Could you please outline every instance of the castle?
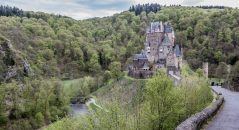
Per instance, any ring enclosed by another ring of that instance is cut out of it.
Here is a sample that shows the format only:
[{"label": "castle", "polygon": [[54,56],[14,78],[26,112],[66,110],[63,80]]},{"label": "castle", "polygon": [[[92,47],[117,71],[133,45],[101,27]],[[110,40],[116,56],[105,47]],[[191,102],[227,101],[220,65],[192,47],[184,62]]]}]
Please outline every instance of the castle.
[{"label": "castle", "polygon": [[148,28],[146,30],[146,36],[145,47],[140,54],[136,54],[133,58],[133,64],[128,67],[129,72],[128,75],[135,78],[148,78],[152,76],[156,70],[163,68],[167,68],[167,74],[173,78],[177,80],[181,80],[180,75],[182,64],[182,48],[178,45],[175,44],[175,37],[173,29],[169,23],[157,22],[152,22]]}]

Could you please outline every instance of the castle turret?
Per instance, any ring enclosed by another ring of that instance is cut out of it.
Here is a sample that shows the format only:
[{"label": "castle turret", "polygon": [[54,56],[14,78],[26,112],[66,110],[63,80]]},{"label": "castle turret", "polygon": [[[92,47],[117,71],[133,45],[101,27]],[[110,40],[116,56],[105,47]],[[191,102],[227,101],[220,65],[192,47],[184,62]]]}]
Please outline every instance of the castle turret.
[{"label": "castle turret", "polygon": [[204,62],[203,65],[203,69],[204,75],[207,79],[208,77],[208,62]]}]

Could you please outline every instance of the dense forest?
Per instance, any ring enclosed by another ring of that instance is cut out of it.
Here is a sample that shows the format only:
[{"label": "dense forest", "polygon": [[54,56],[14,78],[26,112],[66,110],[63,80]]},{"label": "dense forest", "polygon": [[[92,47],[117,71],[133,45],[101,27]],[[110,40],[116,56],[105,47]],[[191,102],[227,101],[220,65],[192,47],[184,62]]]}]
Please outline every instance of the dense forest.
[{"label": "dense forest", "polygon": [[[88,19],[78,21],[68,17],[49,14],[38,12],[22,12],[20,9],[9,7],[0,6],[0,80],[0,128],[7,129],[36,129],[44,125],[48,124],[64,117],[68,112],[69,95],[66,94],[60,80],[82,78],[86,76],[93,77],[89,79],[90,85],[84,83],[80,88],[81,94],[85,96],[99,88],[111,79],[120,80],[128,65],[132,62],[132,58],[134,54],[140,52],[144,45],[145,35],[145,29],[151,21],[167,21],[171,23],[174,28],[176,35],[176,42],[183,46],[184,54],[184,58],[192,69],[199,72],[203,62],[209,62],[209,77],[223,78],[228,80],[228,84],[234,89],[238,90],[239,72],[238,66],[239,54],[239,10],[230,8],[220,9],[207,9],[192,7],[184,7],[178,6],[162,7],[157,5],[151,10],[151,6],[147,5],[139,13],[127,11],[109,17]],[[172,128],[175,124],[169,126],[157,126],[157,128]],[[187,114],[183,113],[183,117],[172,120],[182,120]],[[169,90],[174,89],[169,82]],[[163,118],[157,117],[158,122]],[[193,110],[189,112],[194,112],[197,110]]]},{"label": "dense forest", "polygon": [[[210,64],[210,76],[215,76],[215,70],[221,61],[227,64],[234,65],[238,59],[238,42],[239,32],[237,27],[238,23],[237,15],[238,9],[210,10],[186,7],[164,7],[162,10],[156,13],[151,12],[148,14],[144,12],[137,16],[133,13],[127,11],[110,17],[89,19],[87,20],[78,21],[65,17],[59,17],[42,13],[34,13],[28,17],[1,17],[1,37],[8,40],[12,44],[16,51],[20,51],[23,58],[27,59],[30,63],[35,74],[38,75],[51,77],[52,76],[72,78],[80,76],[101,70],[107,70],[109,65],[113,61],[118,61],[122,63],[122,69],[125,71],[127,64],[125,64],[132,55],[137,52],[143,47],[145,28],[151,21],[161,20],[164,21],[170,21],[174,28],[177,36],[177,43],[182,44],[184,48],[184,55],[185,59],[194,70],[200,67],[203,61],[208,61]],[[3,75],[3,73],[5,69],[0,69]],[[45,61],[49,64],[44,66]],[[47,71],[52,66],[51,71]],[[70,74],[67,72],[77,72]],[[30,52],[31,55],[25,55]]]}]

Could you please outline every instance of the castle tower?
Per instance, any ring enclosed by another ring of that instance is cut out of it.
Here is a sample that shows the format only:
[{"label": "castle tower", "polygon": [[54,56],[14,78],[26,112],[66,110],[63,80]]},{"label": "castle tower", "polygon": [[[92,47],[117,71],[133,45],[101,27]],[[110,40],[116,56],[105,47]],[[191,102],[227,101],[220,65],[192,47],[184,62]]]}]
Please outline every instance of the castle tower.
[{"label": "castle tower", "polygon": [[145,48],[146,54],[148,58],[149,62],[151,62],[152,63],[157,61],[158,57],[159,45],[161,44],[163,36],[164,30],[164,26],[162,22],[152,22],[150,25],[150,26],[147,31],[146,38],[146,44]]},{"label": "castle tower", "polygon": [[208,77],[208,62],[204,62],[203,65],[203,69],[204,75],[207,79]]}]

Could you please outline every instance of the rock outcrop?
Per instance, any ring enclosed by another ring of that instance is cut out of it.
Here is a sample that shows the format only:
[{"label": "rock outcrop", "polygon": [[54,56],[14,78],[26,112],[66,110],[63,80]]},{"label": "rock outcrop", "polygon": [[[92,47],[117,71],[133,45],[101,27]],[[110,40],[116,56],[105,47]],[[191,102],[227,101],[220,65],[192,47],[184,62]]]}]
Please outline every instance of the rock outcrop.
[{"label": "rock outcrop", "polygon": [[23,70],[25,75],[28,76],[30,72],[31,68],[30,69],[30,65],[27,60],[26,58],[24,61],[23,59]]},{"label": "rock outcrop", "polygon": [[5,38],[1,37],[0,38],[0,82],[3,81],[7,81],[13,78],[16,78],[18,74],[21,78],[21,76],[28,76],[30,72],[30,65],[26,59],[24,59],[20,52],[14,49],[10,41]]}]

